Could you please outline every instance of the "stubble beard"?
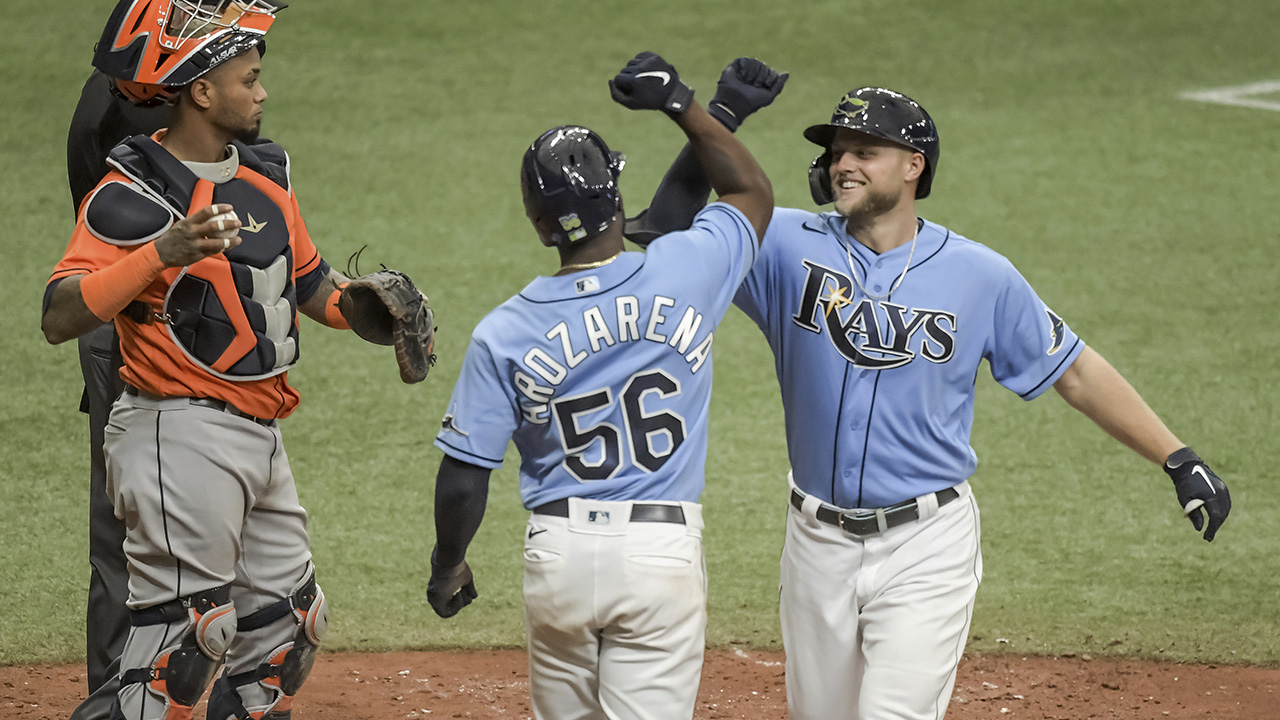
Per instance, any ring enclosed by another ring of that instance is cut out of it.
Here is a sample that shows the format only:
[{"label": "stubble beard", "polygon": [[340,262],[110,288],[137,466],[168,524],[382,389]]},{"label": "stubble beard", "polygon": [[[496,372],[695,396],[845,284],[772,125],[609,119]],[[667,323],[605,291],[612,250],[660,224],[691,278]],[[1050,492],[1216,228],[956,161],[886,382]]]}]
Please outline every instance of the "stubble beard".
[{"label": "stubble beard", "polygon": [[846,211],[839,212],[846,219],[848,232],[856,236],[858,230],[869,227],[874,224],[875,220],[896,208],[900,201],[900,197],[897,193],[869,190],[865,197]]},{"label": "stubble beard", "polygon": [[261,127],[261,123],[256,123],[250,127],[239,128],[232,133],[233,137],[238,141],[246,145],[252,145],[256,143],[260,135]]}]

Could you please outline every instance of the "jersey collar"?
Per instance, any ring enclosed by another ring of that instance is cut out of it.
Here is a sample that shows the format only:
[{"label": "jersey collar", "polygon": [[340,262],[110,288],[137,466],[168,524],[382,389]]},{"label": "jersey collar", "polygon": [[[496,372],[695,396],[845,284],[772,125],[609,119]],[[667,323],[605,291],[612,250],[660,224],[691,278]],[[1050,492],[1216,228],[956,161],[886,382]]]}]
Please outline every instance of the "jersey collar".
[{"label": "jersey collar", "polygon": [[[840,245],[842,250],[848,248],[852,255],[864,263],[871,264],[884,260],[889,261],[904,262],[911,251],[911,243],[907,243],[882,254],[878,254],[848,235],[844,218],[834,211],[819,215],[821,227]],[[911,267],[917,266],[937,252],[946,240],[949,234],[946,228],[919,217],[917,221],[919,229]]]},{"label": "jersey collar", "polygon": [[519,294],[523,299],[537,303],[547,303],[578,299],[606,293],[624,283],[637,273],[643,265],[646,257],[644,252],[624,252],[617,260],[599,268],[581,271],[562,276],[538,276]]}]

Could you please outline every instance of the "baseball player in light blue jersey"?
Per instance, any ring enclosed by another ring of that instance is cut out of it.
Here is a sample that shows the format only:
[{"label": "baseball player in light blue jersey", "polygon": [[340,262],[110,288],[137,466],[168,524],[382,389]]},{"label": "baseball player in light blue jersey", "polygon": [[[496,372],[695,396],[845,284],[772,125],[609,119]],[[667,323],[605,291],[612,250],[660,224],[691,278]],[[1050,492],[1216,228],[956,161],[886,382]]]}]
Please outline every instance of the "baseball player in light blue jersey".
[{"label": "baseball player in light blue jersey", "polygon": [[[835,213],[776,208],[758,260],[734,300],[762,329],[773,351],[784,405],[790,466],[790,508],[781,568],[780,608],[789,709],[792,719],[939,720],[946,712],[982,572],[978,507],[967,483],[978,462],[970,441],[976,375],[984,359],[997,382],[1029,401],[1053,387],[1067,402],[1145,458],[1165,466],[1184,512],[1210,541],[1230,510],[1225,484],[1169,431],[1127,382],[1042,301],[1007,259],[977,242],[916,216],[915,200],[928,196],[939,159],[938,135],[932,118],[912,99],[888,89],[865,87],[843,96],[828,123],[808,127],[803,136],[824,149],[809,169],[812,194],[819,205],[835,202]],[[642,219],[648,228],[679,227],[705,199],[691,167],[673,167],[664,183],[695,189],[679,197],[664,188]]]},{"label": "baseball player in light blue jersey", "polygon": [[631,109],[664,109],[685,132],[720,200],[699,213],[688,230],[661,237],[645,253],[623,252],[622,205],[616,182],[624,161],[594,133],[580,126],[560,126],[540,135],[524,155],[521,177],[526,212],[544,244],[559,249],[559,272],[537,279],[482,320],[474,332],[436,444],[445,454],[437,476],[435,518],[438,531],[427,598],[438,614],[449,618],[477,596],[464,555],[483,515],[490,471],[500,467],[507,444],[514,440],[522,459],[519,472],[521,500],[531,512],[526,531],[524,589],[532,703],[536,717],[548,720],[600,718],[669,720],[692,717],[703,659],[706,595],[698,499],[703,488],[714,332],[755,259],[772,210],[772,188],[760,167],[740,143],[701,107],[670,65],[653,53],[641,53],[610,84],[614,100]]}]

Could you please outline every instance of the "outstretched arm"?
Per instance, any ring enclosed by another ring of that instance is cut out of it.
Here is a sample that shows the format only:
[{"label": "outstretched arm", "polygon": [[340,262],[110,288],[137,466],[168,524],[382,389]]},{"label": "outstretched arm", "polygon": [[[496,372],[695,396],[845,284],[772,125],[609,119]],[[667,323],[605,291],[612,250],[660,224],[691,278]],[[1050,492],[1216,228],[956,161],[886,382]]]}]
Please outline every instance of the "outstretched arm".
[{"label": "outstretched arm", "polygon": [[1166,426],[1129,383],[1096,351],[1088,346],[1053,386],[1070,405],[1091,419],[1110,435],[1150,461],[1159,464],[1173,482],[1179,503],[1197,531],[1204,529],[1204,540],[1211,541],[1230,511],[1231,503],[1227,487],[1190,448],[1185,446]]},{"label": "outstretched arm", "polygon": [[436,480],[434,515],[437,539],[431,558],[431,576],[427,588],[428,601],[437,614],[445,618],[451,617],[477,597],[472,573],[465,560],[466,551],[481,523],[486,508],[490,470],[445,455],[441,463]]},{"label": "outstretched arm", "polygon": [[693,91],[680,81],[677,71],[657,54],[640,52],[610,83],[611,93],[616,102],[633,109],[663,109],[676,121],[689,139],[691,148],[708,180],[722,201],[737,207],[753,225],[759,239],[763,237],[772,213],[773,200],[772,187],[763,170],[743,145],[692,98]]},{"label": "outstretched arm", "polygon": [[[659,185],[649,208],[626,220],[624,233],[628,239],[643,246],[665,233],[688,228],[696,215],[705,205],[712,187],[692,146],[688,143],[681,151]],[[736,59],[722,72],[715,95],[707,107],[708,112],[733,133],[747,116],[770,104],[782,90],[789,76],[785,73],[779,74],[760,60],[742,57]]]},{"label": "outstretched arm", "polygon": [[1161,464],[1174,452],[1184,446],[1171,432],[1131,385],[1100,354],[1087,346],[1079,357],[1054,385],[1059,394],[1074,408],[1088,417],[1114,438],[1153,463]]}]

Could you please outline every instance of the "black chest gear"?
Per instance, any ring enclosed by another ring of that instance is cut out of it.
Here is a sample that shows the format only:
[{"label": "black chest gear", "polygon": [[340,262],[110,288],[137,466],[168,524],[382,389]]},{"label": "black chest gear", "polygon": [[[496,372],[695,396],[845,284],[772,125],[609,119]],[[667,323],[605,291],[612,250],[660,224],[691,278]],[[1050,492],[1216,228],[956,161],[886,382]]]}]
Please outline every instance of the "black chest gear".
[{"label": "black chest gear", "polygon": [[[243,172],[220,184],[203,180],[149,137],[138,135],[116,146],[107,161],[133,182],[108,184],[95,195],[85,213],[92,232],[109,243],[131,245],[156,237],[175,220],[211,203],[231,204],[242,221],[240,245],[182,269],[171,284],[160,315],[166,320],[171,337],[193,362],[217,377],[233,381],[249,381],[274,376],[291,368],[298,360],[297,292],[293,278],[294,266],[287,216],[293,212],[289,191],[287,155],[276,144],[264,143],[251,147],[235,142]],[[155,211],[162,208],[170,214],[162,222]]]}]

